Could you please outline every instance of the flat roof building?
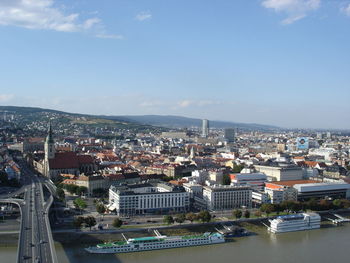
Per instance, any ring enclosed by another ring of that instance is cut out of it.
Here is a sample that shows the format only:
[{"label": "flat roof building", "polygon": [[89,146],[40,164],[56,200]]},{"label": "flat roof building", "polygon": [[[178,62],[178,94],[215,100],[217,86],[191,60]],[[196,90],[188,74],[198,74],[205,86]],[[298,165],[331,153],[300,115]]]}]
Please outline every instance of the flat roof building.
[{"label": "flat roof building", "polygon": [[207,209],[212,210],[224,210],[236,208],[240,208],[243,206],[247,207],[251,207],[252,201],[252,188],[245,186],[240,186],[216,185],[214,186],[207,186],[203,187],[203,199],[206,203]]},{"label": "flat roof building", "polygon": [[182,186],[178,186],[167,183],[144,183],[142,184],[120,186],[111,186],[109,190],[109,210],[116,210],[118,215],[126,215],[147,214],[161,212],[159,213],[178,212],[185,212],[189,209],[190,201],[190,193],[186,192]]}]

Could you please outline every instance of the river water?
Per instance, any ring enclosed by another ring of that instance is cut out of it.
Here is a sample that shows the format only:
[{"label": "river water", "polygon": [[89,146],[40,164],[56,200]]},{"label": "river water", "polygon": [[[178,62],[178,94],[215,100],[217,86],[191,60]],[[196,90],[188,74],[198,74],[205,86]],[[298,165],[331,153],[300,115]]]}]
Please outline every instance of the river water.
[{"label": "river water", "polygon": [[[285,263],[324,263],[322,262],[341,263],[350,262],[349,250],[350,240],[350,224],[344,226],[325,228],[316,230],[286,233],[276,235],[267,233],[265,229],[260,229],[256,235],[245,237],[235,238],[233,242],[229,242],[222,244],[196,247],[192,247],[161,250],[114,255],[90,254],[84,251],[82,246],[77,244],[64,249],[59,243],[56,248],[60,263],[72,262],[73,263],[82,262],[86,263],[95,262],[110,262],[133,263],[137,262],[148,263],[164,263],[183,262],[200,263],[241,262],[248,263],[252,262]],[[12,263],[16,261],[16,248],[6,248],[2,247],[0,250],[0,263]]]}]

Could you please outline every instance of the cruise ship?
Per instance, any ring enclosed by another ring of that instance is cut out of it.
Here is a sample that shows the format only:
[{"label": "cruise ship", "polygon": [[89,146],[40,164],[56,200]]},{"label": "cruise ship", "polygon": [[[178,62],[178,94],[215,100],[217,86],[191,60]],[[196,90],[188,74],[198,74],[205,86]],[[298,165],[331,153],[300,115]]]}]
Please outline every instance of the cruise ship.
[{"label": "cruise ship", "polygon": [[213,233],[207,232],[201,235],[175,236],[170,236],[160,235],[158,231],[157,236],[148,237],[132,238],[128,239],[124,241],[108,243],[100,244],[94,247],[85,248],[85,250],[91,253],[122,253],[142,251],[164,249],[183,247],[205,245],[223,243],[226,241],[223,235],[219,233]]},{"label": "cruise ship", "polygon": [[321,218],[319,214],[315,213],[301,213],[299,214],[288,215],[282,216],[278,216],[276,219],[270,220],[270,226],[268,230],[273,233],[279,233],[305,230],[316,229],[320,228],[320,224]]}]

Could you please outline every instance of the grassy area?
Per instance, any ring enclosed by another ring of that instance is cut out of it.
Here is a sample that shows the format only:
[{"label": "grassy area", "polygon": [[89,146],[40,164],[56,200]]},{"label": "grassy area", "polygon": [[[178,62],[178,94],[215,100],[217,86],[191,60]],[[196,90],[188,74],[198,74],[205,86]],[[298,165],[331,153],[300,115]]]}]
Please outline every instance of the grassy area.
[{"label": "grassy area", "polygon": [[141,224],[137,225],[124,225],[119,228],[120,229],[125,229],[140,228],[155,227],[163,226],[167,226],[167,224]]}]

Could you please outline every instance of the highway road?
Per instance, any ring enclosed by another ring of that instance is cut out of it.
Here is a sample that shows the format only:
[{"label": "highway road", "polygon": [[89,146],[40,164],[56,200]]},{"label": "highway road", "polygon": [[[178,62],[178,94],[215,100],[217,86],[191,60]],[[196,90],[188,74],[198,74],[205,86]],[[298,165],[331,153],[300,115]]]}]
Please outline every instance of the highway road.
[{"label": "highway road", "polygon": [[[21,214],[21,226],[19,240],[18,254],[17,263],[30,263],[56,263],[57,259],[48,216],[49,209],[53,201],[53,197],[50,195],[44,198],[43,183],[50,185],[50,183],[45,181],[45,179],[40,179],[29,170],[25,164],[21,164],[24,186],[15,192],[0,197],[1,199],[18,204],[20,206]],[[24,200],[14,199],[9,199],[10,196],[16,196],[24,192]],[[55,190],[51,185],[50,193]]]}]

